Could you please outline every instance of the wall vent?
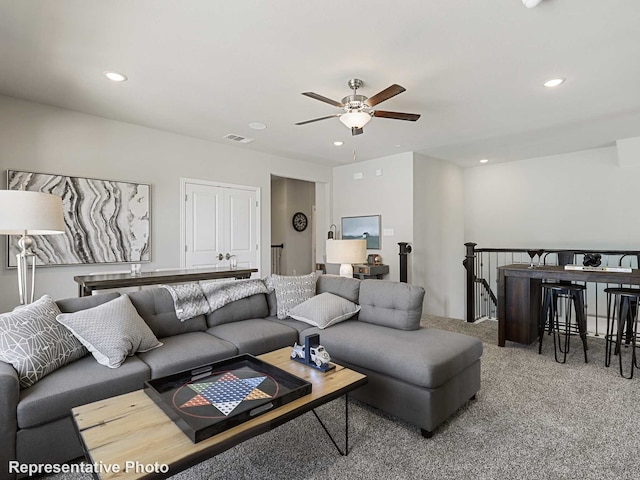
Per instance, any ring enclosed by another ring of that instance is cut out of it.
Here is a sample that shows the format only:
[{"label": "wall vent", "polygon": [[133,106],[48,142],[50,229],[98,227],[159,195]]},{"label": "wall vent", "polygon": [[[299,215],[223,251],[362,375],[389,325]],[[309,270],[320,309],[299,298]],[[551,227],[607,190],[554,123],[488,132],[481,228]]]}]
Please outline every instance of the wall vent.
[{"label": "wall vent", "polygon": [[231,134],[232,133],[228,134],[221,138],[240,143],[244,143],[244,144],[253,142],[256,139],[252,138],[244,137],[239,135]]}]

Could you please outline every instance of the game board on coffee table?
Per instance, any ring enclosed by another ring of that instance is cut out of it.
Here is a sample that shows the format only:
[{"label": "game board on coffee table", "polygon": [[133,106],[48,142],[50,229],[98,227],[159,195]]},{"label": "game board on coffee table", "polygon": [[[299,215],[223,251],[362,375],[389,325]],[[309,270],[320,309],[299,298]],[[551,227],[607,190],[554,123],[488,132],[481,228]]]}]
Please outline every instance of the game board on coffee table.
[{"label": "game board on coffee table", "polygon": [[198,442],[235,426],[279,406],[286,404],[311,392],[311,384],[272,365],[262,361],[247,353],[208,365],[169,376],[145,382],[145,392],[183,431],[194,442]]}]

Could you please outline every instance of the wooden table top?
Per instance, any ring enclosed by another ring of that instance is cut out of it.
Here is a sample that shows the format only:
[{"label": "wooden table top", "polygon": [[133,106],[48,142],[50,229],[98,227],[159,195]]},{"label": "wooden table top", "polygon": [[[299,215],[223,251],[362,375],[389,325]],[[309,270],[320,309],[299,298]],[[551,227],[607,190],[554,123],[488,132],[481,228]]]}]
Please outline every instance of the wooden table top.
[{"label": "wooden table top", "polygon": [[[325,373],[290,359],[290,346],[257,357],[313,384],[311,393],[198,443],[193,443],[171,419],[141,390],[74,408],[72,414],[90,462],[99,466],[98,477],[102,479],[118,479],[165,478],[214,456],[250,438],[268,431],[296,417],[345,394],[367,382],[366,376],[339,365]],[[169,466],[169,472],[159,472],[161,463]],[[157,471],[147,472],[143,470],[152,468]]]}]

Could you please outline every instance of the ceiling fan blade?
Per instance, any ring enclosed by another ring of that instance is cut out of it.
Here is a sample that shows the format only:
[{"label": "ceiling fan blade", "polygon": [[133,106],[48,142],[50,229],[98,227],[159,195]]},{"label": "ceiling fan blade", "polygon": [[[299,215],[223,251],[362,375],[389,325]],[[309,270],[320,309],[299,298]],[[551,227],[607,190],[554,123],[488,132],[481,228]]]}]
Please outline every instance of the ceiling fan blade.
[{"label": "ceiling fan blade", "polygon": [[394,84],[370,98],[363,102],[370,107],[374,106],[405,91],[406,89],[400,85]]},{"label": "ceiling fan blade", "polygon": [[416,121],[420,118],[420,114],[416,114],[395,112],[377,110],[372,112],[374,117],[378,117],[394,119],[410,121]]},{"label": "ceiling fan blade", "polygon": [[351,128],[352,132],[352,136],[358,135],[363,133],[363,129],[361,126],[360,128],[356,127],[353,127]]},{"label": "ceiling fan blade", "polygon": [[341,103],[336,101],[320,95],[313,92],[304,92],[301,94],[309,97],[332,105],[338,107],[342,108],[344,105]]},{"label": "ceiling fan blade", "polygon": [[338,117],[342,114],[332,114],[334,115],[330,115],[313,119],[296,123],[294,124],[297,125],[302,125],[331,118]]}]

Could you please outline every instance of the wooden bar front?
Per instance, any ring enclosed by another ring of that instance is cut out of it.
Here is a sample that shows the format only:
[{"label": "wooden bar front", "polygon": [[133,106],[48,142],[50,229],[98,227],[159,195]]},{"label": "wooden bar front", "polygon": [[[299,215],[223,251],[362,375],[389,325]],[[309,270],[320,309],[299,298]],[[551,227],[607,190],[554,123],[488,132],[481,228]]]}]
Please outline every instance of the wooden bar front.
[{"label": "wooden bar front", "polygon": [[569,281],[604,283],[620,285],[640,285],[640,270],[636,269],[629,273],[616,272],[566,270],[560,266],[542,266],[530,269],[527,264],[516,264],[498,267],[498,309],[497,313],[499,322],[498,345],[505,346],[506,340],[524,344],[530,344],[538,338],[538,324],[540,315],[541,299],[541,284],[543,280],[556,281],[564,280]]}]

